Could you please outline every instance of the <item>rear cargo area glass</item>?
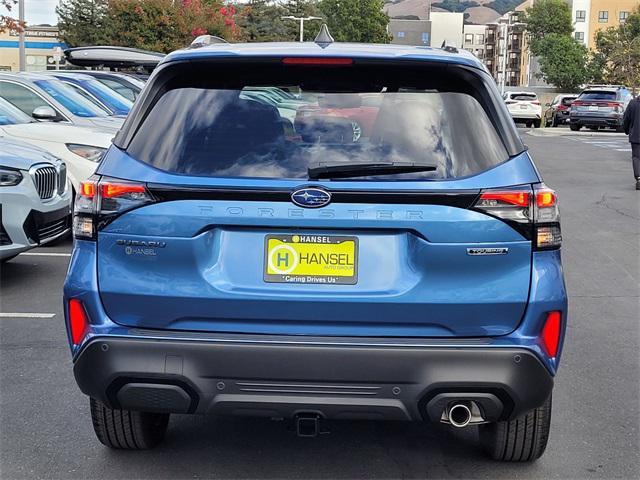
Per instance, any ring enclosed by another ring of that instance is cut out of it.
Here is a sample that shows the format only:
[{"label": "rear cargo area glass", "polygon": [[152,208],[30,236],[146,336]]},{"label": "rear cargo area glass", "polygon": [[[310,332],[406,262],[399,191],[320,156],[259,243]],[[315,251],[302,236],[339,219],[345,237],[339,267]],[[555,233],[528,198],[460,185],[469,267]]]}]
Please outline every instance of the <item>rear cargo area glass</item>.
[{"label": "rear cargo area glass", "polygon": [[253,177],[307,179],[309,168],[325,165],[368,163],[406,163],[435,166],[433,171],[378,177],[373,179],[452,179],[478,174],[506,161],[509,157],[492,120],[481,102],[482,95],[467,84],[452,80],[446,87],[446,77],[433,80],[409,74],[402,78],[371,75],[370,79],[344,71],[316,76],[308,69],[293,68],[290,75],[279,74],[272,78],[251,78],[246,81],[235,79],[220,83],[205,81],[170,85],[148,112],[127,149],[129,155],[164,171],[192,176]]}]

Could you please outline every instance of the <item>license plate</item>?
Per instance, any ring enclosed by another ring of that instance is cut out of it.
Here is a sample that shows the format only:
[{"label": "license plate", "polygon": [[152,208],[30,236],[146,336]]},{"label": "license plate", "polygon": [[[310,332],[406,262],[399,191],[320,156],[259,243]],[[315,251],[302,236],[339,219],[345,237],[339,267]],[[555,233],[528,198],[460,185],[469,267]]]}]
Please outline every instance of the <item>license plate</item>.
[{"label": "license plate", "polygon": [[358,238],[353,236],[303,234],[283,235],[270,234],[265,236],[264,273],[263,277],[265,282],[278,283],[325,284],[352,285],[357,284]]},{"label": "license plate", "polygon": [[599,107],[597,106],[589,106],[588,110],[591,111],[598,111],[599,109]]},{"label": "license plate", "polygon": [[528,107],[527,105],[521,105],[520,108],[521,109],[525,110],[529,108]]}]

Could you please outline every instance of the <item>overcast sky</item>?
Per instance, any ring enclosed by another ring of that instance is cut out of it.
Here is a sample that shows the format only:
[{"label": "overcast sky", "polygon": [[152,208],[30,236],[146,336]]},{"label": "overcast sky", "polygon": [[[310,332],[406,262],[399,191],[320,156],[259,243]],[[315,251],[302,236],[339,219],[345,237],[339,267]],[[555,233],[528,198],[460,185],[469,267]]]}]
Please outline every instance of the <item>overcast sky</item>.
[{"label": "overcast sky", "polygon": [[[25,0],[25,18],[28,24],[32,25],[43,24],[48,24],[55,25],[57,22],[57,18],[55,12],[55,8],[59,2],[59,0]],[[12,15],[17,16],[17,5],[12,11]]]}]

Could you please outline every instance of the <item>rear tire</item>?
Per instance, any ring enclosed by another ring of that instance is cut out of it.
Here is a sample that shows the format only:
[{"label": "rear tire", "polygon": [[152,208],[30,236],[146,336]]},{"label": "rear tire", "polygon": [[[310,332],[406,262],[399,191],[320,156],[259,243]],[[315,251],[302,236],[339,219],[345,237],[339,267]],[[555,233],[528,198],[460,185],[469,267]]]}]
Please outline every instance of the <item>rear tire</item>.
[{"label": "rear tire", "polygon": [[579,131],[581,128],[581,126],[576,124],[570,124],[570,130],[573,131]]},{"label": "rear tire", "polygon": [[538,459],[543,455],[548,441],[550,428],[552,400],[550,396],[542,406],[531,411],[517,419],[510,421],[502,421],[479,426],[480,442],[487,454],[495,460],[514,462],[530,462]]},{"label": "rear tire", "polygon": [[105,446],[116,449],[141,450],[153,448],[163,440],[166,431],[170,415],[167,414],[111,409],[99,400],[90,397],[90,408],[93,426],[97,437]]},{"label": "rear tire", "polygon": [[541,126],[541,120],[537,120],[533,122],[533,127],[536,128],[540,128]]}]

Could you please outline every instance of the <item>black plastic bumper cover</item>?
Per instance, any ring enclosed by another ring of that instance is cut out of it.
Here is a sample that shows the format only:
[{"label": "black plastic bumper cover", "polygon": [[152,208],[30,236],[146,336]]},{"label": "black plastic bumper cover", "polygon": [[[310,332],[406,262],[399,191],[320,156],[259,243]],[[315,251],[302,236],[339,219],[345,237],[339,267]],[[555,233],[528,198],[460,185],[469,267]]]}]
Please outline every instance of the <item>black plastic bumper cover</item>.
[{"label": "black plastic bumper cover", "polygon": [[499,398],[504,407],[500,419],[511,419],[541,405],[550,394],[553,386],[552,376],[536,356],[525,349],[505,348],[331,344],[232,342],[136,339],[117,337],[99,337],[90,341],[75,360],[74,374],[81,391],[115,408],[166,412],[260,416],[284,418],[303,412],[315,412],[327,418],[355,418],[401,420],[426,420],[428,402],[440,393],[489,393]]}]

